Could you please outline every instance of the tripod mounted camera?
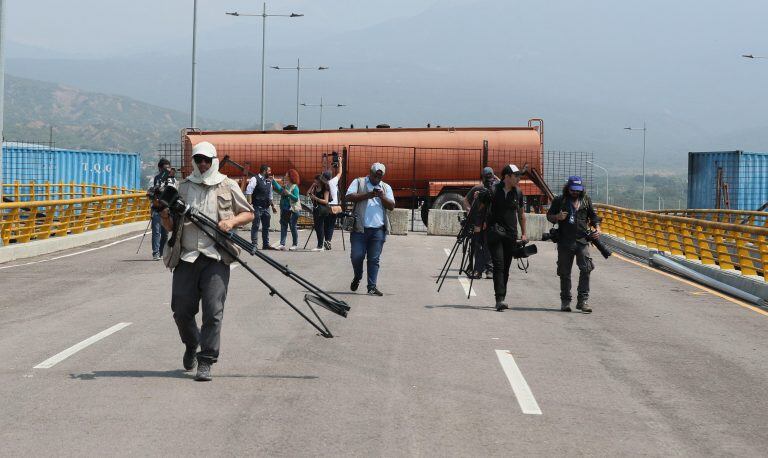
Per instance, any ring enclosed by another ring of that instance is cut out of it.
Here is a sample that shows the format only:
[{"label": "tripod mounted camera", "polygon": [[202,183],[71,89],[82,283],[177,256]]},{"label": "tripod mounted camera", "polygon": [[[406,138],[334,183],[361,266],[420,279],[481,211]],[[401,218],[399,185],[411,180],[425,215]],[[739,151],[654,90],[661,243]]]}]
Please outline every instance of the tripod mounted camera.
[{"label": "tripod mounted camera", "polygon": [[[342,317],[346,317],[350,309],[346,302],[337,299],[272,258],[258,251],[255,245],[242,238],[233,231],[227,232],[220,229],[216,221],[193,208],[182,200],[176,188],[169,186],[160,193],[159,200],[163,206],[168,208],[174,217],[174,226],[182,223],[185,218],[214,240],[217,247],[227,253],[264,285],[269,291],[269,295],[278,297],[295,311],[324,337],[329,338],[333,337],[331,332],[315,310],[312,304],[322,307]],[[316,321],[302,311],[249,266],[224,241],[234,244],[251,254],[257,257],[308,291],[304,296],[304,300]],[[181,242],[174,237],[177,231],[173,230],[175,234],[169,242],[169,247]]]}]

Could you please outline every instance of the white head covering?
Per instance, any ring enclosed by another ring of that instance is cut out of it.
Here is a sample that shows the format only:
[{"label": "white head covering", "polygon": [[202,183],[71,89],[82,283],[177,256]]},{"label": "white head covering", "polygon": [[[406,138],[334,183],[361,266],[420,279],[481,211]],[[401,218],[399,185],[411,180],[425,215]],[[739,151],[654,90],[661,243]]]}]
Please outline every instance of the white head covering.
[{"label": "white head covering", "polygon": [[374,173],[378,173],[376,172],[381,171],[383,175],[384,174],[386,173],[386,168],[384,164],[377,162],[371,166],[371,171]]},{"label": "white head covering", "polygon": [[209,142],[201,142],[194,146],[192,150],[192,158],[196,155],[200,155],[212,158],[212,163],[210,168],[205,173],[201,174],[197,164],[193,161],[193,172],[188,178],[188,180],[194,183],[212,186],[217,185],[224,181],[227,177],[219,172],[219,161],[216,157],[216,149],[214,145]]}]

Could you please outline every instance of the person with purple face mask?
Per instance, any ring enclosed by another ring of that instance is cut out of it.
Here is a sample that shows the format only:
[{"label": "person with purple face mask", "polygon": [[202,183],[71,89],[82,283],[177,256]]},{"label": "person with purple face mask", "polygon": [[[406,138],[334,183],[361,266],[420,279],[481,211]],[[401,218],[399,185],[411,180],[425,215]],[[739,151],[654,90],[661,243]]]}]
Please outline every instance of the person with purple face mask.
[{"label": "person with purple face mask", "polygon": [[350,185],[346,193],[345,199],[354,203],[354,227],[350,235],[351,249],[351,258],[354,274],[350,289],[356,292],[363,275],[363,262],[367,257],[367,286],[368,294],[374,296],[384,296],[377,286],[377,280],[380,263],[380,258],[387,235],[390,231],[390,225],[388,211],[394,210],[395,202],[392,188],[382,180],[386,170],[385,165],[380,163],[374,163],[368,176],[355,179]]},{"label": "person with purple face mask", "polygon": [[572,175],[562,190],[562,194],[554,199],[547,213],[547,219],[554,224],[558,224],[557,251],[558,249],[557,273],[560,278],[561,311],[570,312],[571,294],[571,275],[574,259],[580,271],[577,292],[577,310],[587,314],[593,312],[588,303],[590,288],[590,275],[595,266],[589,253],[590,240],[598,240],[600,232],[600,220],[593,207],[591,200],[585,191],[581,177]]}]

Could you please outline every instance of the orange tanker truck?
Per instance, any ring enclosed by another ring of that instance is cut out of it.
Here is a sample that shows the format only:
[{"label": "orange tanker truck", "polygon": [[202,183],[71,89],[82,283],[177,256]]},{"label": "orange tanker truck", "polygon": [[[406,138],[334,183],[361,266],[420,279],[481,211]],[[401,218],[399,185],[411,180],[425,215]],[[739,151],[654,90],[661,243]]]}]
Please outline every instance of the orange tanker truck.
[{"label": "orange tanker truck", "polygon": [[183,174],[188,174],[191,169],[191,150],[195,144],[205,141],[215,144],[220,160],[226,156],[229,160],[222,163],[222,172],[234,178],[243,177],[252,171],[257,172],[260,164],[270,164],[276,177],[280,177],[290,168],[296,169],[302,178],[302,193],[306,190],[313,177],[322,171],[324,156],[336,151],[343,159],[343,168],[340,186],[343,193],[348,184],[357,177],[368,175],[371,163],[382,162],[387,166],[385,181],[392,186],[399,208],[420,208],[425,224],[429,208],[450,209],[461,209],[461,197],[473,186],[479,183],[481,170],[485,166],[491,166],[497,173],[508,163],[528,167],[528,173],[521,183],[522,190],[528,197],[529,206],[538,209],[553,197],[543,180],[543,120],[531,119],[526,127],[456,128],[389,128],[312,131],[285,130],[280,131],[203,131],[188,129],[182,130],[183,158]]}]

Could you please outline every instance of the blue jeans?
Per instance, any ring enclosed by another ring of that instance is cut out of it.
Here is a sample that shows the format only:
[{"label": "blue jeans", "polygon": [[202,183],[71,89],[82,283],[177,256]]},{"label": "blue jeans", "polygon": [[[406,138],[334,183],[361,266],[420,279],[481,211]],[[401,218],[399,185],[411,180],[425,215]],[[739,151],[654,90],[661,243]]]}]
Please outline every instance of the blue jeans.
[{"label": "blue jeans", "polygon": [[251,240],[252,244],[257,245],[258,239],[258,235],[260,224],[262,227],[262,248],[267,248],[269,245],[269,233],[271,216],[270,213],[270,208],[258,207],[254,207],[254,213],[255,217],[252,223],[251,234]]},{"label": "blue jeans", "polygon": [[153,256],[162,256],[165,244],[166,244],[168,236],[166,229],[162,226],[161,221],[160,213],[153,210],[151,218],[152,242],[152,248]]},{"label": "blue jeans", "polygon": [[281,209],[281,216],[280,223],[281,227],[280,238],[280,245],[286,245],[288,227],[290,226],[292,241],[292,246],[298,246],[298,236],[297,223],[299,216],[299,214],[290,210],[285,209]]},{"label": "blue jeans", "polygon": [[351,258],[355,279],[362,279],[363,273],[363,261],[367,256],[367,283],[368,289],[376,288],[377,283],[377,279],[380,263],[380,257],[386,238],[386,232],[384,228],[365,228],[363,232],[353,232],[350,234],[351,252]]}]

